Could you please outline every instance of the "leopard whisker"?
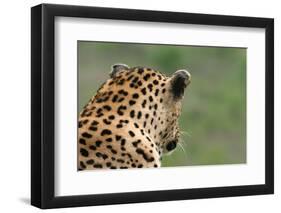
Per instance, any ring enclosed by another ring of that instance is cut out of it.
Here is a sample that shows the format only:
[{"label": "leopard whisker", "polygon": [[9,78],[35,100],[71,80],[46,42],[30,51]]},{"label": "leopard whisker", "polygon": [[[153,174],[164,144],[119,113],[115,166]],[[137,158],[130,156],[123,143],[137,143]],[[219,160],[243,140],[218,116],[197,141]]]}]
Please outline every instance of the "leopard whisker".
[{"label": "leopard whisker", "polygon": [[183,142],[184,142],[182,138],[179,138],[179,140],[178,144],[181,150],[183,151],[186,161],[188,161],[188,156],[187,152],[184,148]]},{"label": "leopard whisker", "polygon": [[180,135],[185,135],[189,137],[191,137],[191,133],[190,133],[186,131],[180,131]]}]

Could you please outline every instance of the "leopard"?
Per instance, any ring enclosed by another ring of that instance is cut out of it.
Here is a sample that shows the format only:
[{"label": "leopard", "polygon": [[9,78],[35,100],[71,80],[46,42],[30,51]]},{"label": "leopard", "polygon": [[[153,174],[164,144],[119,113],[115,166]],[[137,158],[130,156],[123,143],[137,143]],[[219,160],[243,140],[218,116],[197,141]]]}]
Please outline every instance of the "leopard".
[{"label": "leopard", "polygon": [[79,114],[78,123],[78,158],[77,166],[78,171],[86,170],[101,169],[160,168],[163,155],[173,152],[176,148],[179,142],[180,132],[178,120],[181,112],[184,95],[187,87],[191,81],[191,74],[185,69],[178,70],[169,77],[157,70],[143,66],[129,67],[128,65],[119,63],[111,66],[109,77],[100,87],[95,94],[84,107]]}]

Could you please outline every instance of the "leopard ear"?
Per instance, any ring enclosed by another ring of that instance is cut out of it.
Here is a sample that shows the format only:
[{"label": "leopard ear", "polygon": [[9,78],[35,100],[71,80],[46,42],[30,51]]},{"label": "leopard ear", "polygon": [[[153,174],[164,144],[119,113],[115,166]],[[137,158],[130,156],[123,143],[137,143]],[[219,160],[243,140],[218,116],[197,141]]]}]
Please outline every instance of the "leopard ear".
[{"label": "leopard ear", "polygon": [[125,64],[114,64],[113,66],[112,64],[110,75],[111,78],[115,77],[118,72],[124,70],[129,70],[129,66],[128,66]]},{"label": "leopard ear", "polygon": [[186,70],[179,70],[175,72],[171,78],[171,84],[172,90],[171,90],[175,98],[179,98],[183,96],[185,88],[189,85],[191,80],[191,76],[189,72]]}]

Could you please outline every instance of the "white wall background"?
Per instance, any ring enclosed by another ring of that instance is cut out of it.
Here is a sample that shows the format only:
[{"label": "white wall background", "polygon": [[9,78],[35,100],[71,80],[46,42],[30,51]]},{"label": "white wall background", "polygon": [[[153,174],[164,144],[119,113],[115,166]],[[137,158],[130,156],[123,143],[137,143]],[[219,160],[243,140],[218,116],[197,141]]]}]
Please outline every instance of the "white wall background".
[{"label": "white wall background", "polygon": [[[41,211],[29,205],[30,189],[30,7],[43,2],[35,0],[23,1],[10,0],[1,2],[1,19],[0,48],[1,54],[0,67],[1,71],[0,86],[1,101],[0,108],[0,123],[1,127],[0,148],[0,212],[38,212]],[[270,0],[264,1],[236,0],[231,1],[219,0],[205,1],[201,0],[191,1],[186,0],[182,1],[178,0],[168,1],[159,0],[149,1],[144,0],[138,1],[125,0],[121,1],[107,0],[82,0],[78,1],[70,0],[60,0],[54,1],[45,0],[44,3],[77,4],[93,6],[118,7],[143,9],[218,14],[250,16],[269,17],[275,18],[275,92],[275,163],[275,187],[275,195],[256,196],[229,198],[208,199],[181,201],[118,205],[64,209],[49,210],[53,212],[108,212],[116,211],[125,213],[134,211],[147,212],[168,212],[176,210],[178,212],[225,212],[229,213],[236,212],[280,212],[281,206],[281,170],[280,166],[281,158],[280,142],[281,138],[281,110],[281,102],[280,91],[281,75],[279,71],[281,67],[279,58],[281,54],[281,17],[279,1]]]}]

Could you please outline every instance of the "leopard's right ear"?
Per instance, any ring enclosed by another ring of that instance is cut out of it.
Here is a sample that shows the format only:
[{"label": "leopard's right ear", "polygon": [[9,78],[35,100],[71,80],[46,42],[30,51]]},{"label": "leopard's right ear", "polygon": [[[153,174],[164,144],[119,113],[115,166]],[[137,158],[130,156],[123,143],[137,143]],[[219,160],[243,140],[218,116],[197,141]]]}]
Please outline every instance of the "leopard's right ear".
[{"label": "leopard's right ear", "polygon": [[111,78],[115,77],[117,73],[123,70],[129,70],[129,66],[128,66],[125,64],[116,64],[112,65],[110,74],[109,74]]}]

